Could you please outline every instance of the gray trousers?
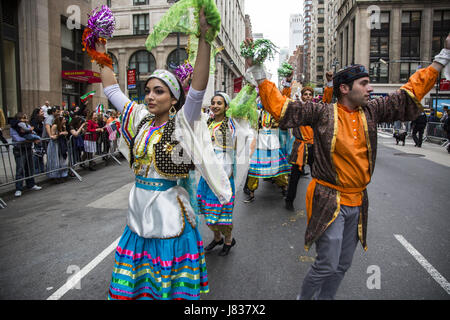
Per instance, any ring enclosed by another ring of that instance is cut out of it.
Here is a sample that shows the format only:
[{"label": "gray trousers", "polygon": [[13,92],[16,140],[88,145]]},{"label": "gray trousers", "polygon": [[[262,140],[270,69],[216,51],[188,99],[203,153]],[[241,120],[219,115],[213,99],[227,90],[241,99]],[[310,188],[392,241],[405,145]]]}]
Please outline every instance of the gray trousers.
[{"label": "gray trousers", "polygon": [[303,300],[309,300],[313,299],[324,300],[334,299],[335,295],[346,272],[351,265],[353,256],[358,242],[358,226],[360,207],[350,207],[341,205],[339,214],[335,221],[330,225],[316,242],[317,257],[307,273],[304,279],[298,299]]}]

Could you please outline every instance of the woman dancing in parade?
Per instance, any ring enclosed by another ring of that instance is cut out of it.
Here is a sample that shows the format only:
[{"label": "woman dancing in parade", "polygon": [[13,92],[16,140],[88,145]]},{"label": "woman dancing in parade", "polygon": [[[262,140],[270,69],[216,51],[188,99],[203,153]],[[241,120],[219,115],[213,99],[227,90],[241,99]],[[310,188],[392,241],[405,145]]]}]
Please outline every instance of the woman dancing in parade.
[{"label": "woman dancing in parade", "polygon": [[[202,9],[198,15],[198,31],[199,43],[197,57],[190,90],[185,98],[181,84],[173,74],[165,70],[156,70],[145,83],[145,105],[139,105],[131,101],[121,92],[114,75],[111,63],[105,63],[101,70],[101,76],[106,96],[123,115],[121,126],[122,139],[120,149],[127,158],[136,176],[134,185],[130,193],[126,227],[117,247],[113,272],[109,290],[108,299],[199,299],[201,294],[209,291],[203,244],[199,233],[194,209],[196,205],[195,175],[192,170],[196,168],[206,181],[222,204],[228,203],[231,198],[231,188],[228,177],[217,163],[209,134],[205,124],[200,121],[201,105],[209,77],[210,45],[205,36],[210,28],[209,18],[212,12]],[[105,51],[105,40],[99,39],[96,43],[96,53],[100,58],[95,60],[100,64],[108,58]]]},{"label": "woman dancing in parade", "polygon": [[266,179],[271,177],[276,184],[281,190],[284,197],[286,195],[288,183],[288,175],[291,169],[290,165],[287,160],[286,156],[282,149],[280,142],[278,128],[278,123],[268,112],[264,110],[261,104],[259,104],[261,110],[259,110],[258,130],[256,150],[251,159],[248,173],[248,177],[246,186],[248,191],[248,197],[243,201],[247,203],[254,201],[255,198],[254,193],[258,187],[260,178]]},{"label": "woman dancing in parade", "polygon": [[205,248],[205,251],[210,251],[219,245],[223,245],[222,249],[219,253],[220,256],[227,256],[232,246],[236,245],[236,240],[232,236],[233,223],[232,219],[235,197],[235,187],[240,184],[240,180],[236,180],[236,165],[246,165],[245,174],[248,167],[248,160],[243,159],[243,163],[236,163],[240,157],[235,153],[249,150],[241,147],[249,144],[253,139],[253,131],[250,127],[248,122],[242,119],[238,119],[227,117],[226,113],[231,102],[230,98],[226,93],[218,92],[211,100],[211,104],[210,109],[213,115],[207,122],[215,152],[229,178],[233,193],[232,200],[228,203],[222,205],[203,178],[200,179],[198,190],[198,202],[201,213],[205,215],[205,219],[207,226],[214,232],[214,238],[210,244]]}]

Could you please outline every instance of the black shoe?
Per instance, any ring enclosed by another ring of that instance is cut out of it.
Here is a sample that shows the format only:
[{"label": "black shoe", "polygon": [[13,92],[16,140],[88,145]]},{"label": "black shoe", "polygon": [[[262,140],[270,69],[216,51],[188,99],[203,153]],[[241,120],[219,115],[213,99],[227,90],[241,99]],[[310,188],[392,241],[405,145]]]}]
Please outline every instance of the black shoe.
[{"label": "black shoe", "polygon": [[248,203],[253,202],[255,198],[253,194],[252,196],[251,193],[244,201],[244,203]]},{"label": "black shoe", "polygon": [[307,172],[301,171],[300,174],[300,176],[306,176],[310,174]]},{"label": "black shoe", "polygon": [[213,239],[211,243],[203,250],[207,251],[205,252],[213,250],[217,245],[222,245],[224,242],[223,237],[220,241],[216,241]]},{"label": "black shoe", "polygon": [[247,187],[246,185],[243,189],[243,191],[246,195],[250,195],[250,191],[251,192]]},{"label": "black shoe", "polygon": [[294,211],[293,202],[291,201],[286,200],[285,203],[285,208],[290,211]]},{"label": "black shoe", "polygon": [[236,242],[234,238],[233,237],[232,242],[230,245],[224,244],[222,249],[219,253],[219,256],[224,256],[228,255],[231,248],[232,247],[236,244]]},{"label": "black shoe", "polygon": [[96,171],[96,169],[94,167],[90,166],[89,165],[89,170],[92,171]]}]

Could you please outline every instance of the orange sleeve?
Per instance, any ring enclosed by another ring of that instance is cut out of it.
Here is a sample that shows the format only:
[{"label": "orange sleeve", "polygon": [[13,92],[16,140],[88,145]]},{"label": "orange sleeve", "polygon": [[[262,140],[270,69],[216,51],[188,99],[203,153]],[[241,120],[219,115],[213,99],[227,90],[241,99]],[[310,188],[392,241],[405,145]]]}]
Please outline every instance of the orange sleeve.
[{"label": "orange sleeve", "polygon": [[322,101],[326,103],[331,103],[332,99],[333,92],[333,88],[331,87],[325,87],[324,92],[323,98]]},{"label": "orange sleeve", "polygon": [[266,79],[259,86],[259,93],[263,107],[274,117],[276,121],[279,121],[283,114],[287,106],[289,99],[281,94],[281,93],[274,83]]},{"label": "orange sleeve", "polygon": [[289,87],[284,87],[282,91],[282,95],[287,97],[290,98],[291,96],[291,88]]},{"label": "orange sleeve", "polygon": [[405,89],[413,93],[417,100],[421,101],[426,94],[432,89],[436,82],[439,72],[430,65],[426,68],[420,69],[413,74],[409,79],[408,83],[402,86],[401,89]]}]

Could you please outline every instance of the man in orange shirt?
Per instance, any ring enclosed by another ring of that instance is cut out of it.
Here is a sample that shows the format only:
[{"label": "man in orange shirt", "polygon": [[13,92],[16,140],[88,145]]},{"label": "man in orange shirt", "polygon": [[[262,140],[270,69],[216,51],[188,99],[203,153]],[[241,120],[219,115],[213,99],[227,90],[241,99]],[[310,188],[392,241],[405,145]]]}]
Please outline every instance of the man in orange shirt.
[{"label": "man in orange shirt", "polygon": [[[339,102],[332,104],[292,101],[281,95],[275,85],[266,79],[264,69],[248,59],[249,70],[258,84],[260,97],[264,106],[284,128],[293,128],[303,125],[312,126],[314,133],[314,161],[312,169],[312,180],[307,190],[306,199],[306,207],[308,224],[305,234],[305,249],[308,250],[312,244],[316,244],[317,257],[304,279],[299,299],[333,299],[346,272],[350,266],[358,240],[367,251],[367,241],[368,197],[366,188],[370,181],[374,170],[377,147],[377,123],[414,120],[422,111],[421,99],[432,89],[441,70],[450,60],[450,34],[446,40],[445,47],[430,66],[419,70],[395,93],[369,101],[369,95],[373,90],[370,84],[369,75],[364,66],[354,65],[338,72],[333,78],[333,91]],[[252,45],[251,40],[247,40],[247,45]]]},{"label": "man in orange shirt", "polygon": [[332,102],[333,90],[333,83],[332,78],[333,80],[333,73],[329,71],[326,74],[327,83],[325,89],[324,87],[324,92],[323,96],[322,101],[326,103],[330,103]]},{"label": "man in orange shirt", "polygon": [[[287,210],[294,211],[293,201],[295,200],[297,192],[297,187],[300,176],[308,175],[304,171],[305,163],[309,164],[310,168],[312,167],[313,157],[312,151],[313,141],[313,131],[311,127],[307,126],[302,126],[293,129],[293,134],[296,139],[295,139],[289,159],[289,163],[292,164],[287,193],[285,200],[285,206]],[[314,93],[313,88],[307,86],[302,88],[301,93],[301,99],[304,103],[312,100]]]}]

